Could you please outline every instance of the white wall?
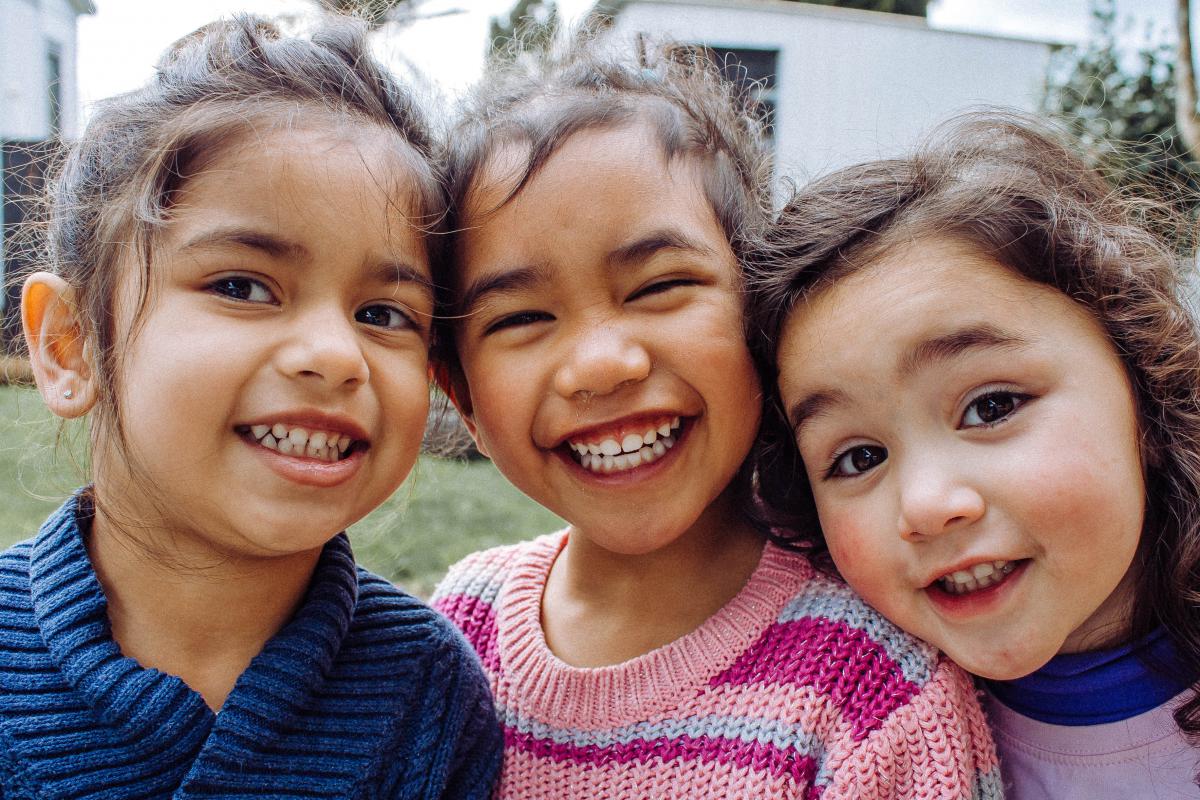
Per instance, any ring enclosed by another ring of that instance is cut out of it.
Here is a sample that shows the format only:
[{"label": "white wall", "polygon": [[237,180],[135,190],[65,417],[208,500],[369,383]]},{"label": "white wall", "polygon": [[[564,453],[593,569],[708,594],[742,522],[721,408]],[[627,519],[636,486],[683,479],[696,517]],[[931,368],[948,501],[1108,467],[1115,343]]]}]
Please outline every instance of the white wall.
[{"label": "white wall", "polygon": [[57,44],[60,53],[62,105],[62,134],[71,137],[77,132],[78,116],[76,84],[76,19],[78,6],[67,0],[0,0],[0,139],[19,140],[40,140],[50,135],[50,112],[47,52],[49,43]]},{"label": "white wall", "polygon": [[676,39],[719,47],[778,49],[776,140],[778,172],[803,180],[861,160],[899,154],[930,128],[957,111],[980,105],[1000,105],[1033,111],[1040,100],[1052,47],[1046,43],[930,29],[922,19],[769,0],[630,0],[618,3],[614,31],[625,36],[640,31],[666,34]]}]

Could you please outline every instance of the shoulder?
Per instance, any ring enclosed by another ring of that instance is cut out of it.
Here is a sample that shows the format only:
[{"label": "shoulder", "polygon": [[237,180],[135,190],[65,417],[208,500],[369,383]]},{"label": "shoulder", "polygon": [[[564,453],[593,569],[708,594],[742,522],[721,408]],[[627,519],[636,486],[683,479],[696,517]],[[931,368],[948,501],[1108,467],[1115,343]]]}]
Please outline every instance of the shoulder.
[{"label": "shoulder", "polygon": [[558,532],[517,544],[501,546],[474,553],[452,566],[433,594],[430,602],[436,610],[446,615],[465,636],[488,672],[494,674],[500,670],[496,605],[502,591],[514,577],[521,565],[532,557],[552,553],[561,547],[566,533]]},{"label": "shoulder", "polygon": [[462,628],[493,608],[501,591],[511,578],[516,568],[529,556],[554,550],[561,546],[564,534],[560,532],[546,535],[524,542],[492,548],[471,554],[452,566],[432,595],[431,604]]},{"label": "shoulder", "polygon": [[416,653],[437,653],[439,657],[461,650],[465,650],[466,644],[458,630],[444,617],[423,601],[406,592],[383,578],[360,566],[357,568],[358,584],[358,595],[348,637],[351,641],[378,649],[392,651],[399,656],[404,650]]}]

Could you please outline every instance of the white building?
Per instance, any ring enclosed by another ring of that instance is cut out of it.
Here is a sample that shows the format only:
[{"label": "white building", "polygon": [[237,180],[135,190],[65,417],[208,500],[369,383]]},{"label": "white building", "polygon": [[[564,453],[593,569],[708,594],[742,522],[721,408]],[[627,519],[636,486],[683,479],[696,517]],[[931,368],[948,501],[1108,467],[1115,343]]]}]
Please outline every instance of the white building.
[{"label": "white building", "polygon": [[0,140],[35,141],[47,139],[56,134],[71,136],[76,132],[78,109],[76,90],[76,20],[79,15],[95,13],[95,6],[91,0],[0,0]]},{"label": "white building", "polygon": [[612,16],[616,34],[653,33],[711,47],[720,55],[728,53],[745,65],[751,77],[768,79],[764,100],[775,107],[773,137],[779,173],[803,180],[858,161],[897,154],[908,148],[933,126],[958,111],[981,106],[1001,106],[1030,111],[1037,109],[1043,93],[1050,59],[1057,46],[1053,43],[930,28],[923,18],[772,0],[601,0],[596,10]]},{"label": "white building", "polygon": [[24,208],[18,196],[36,190],[44,161],[36,144],[59,137],[73,137],[77,133],[79,109],[76,85],[76,21],[79,15],[95,13],[93,0],[0,0],[0,179],[0,204],[3,226],[0,236],[0,345],[0,354],[13,337],[17,326],[15,312],[18,287],[7,279],[9,270],[19,269],[20,257],[11,245],[11,235],[23,221]]}]

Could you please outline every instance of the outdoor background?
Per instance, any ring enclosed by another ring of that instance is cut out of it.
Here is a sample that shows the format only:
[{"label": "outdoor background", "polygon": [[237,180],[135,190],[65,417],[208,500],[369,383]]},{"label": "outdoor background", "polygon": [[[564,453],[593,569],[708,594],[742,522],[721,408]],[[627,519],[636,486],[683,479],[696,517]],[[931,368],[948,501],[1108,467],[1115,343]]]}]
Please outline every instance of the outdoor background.
[{"label": "outdoor background", "polygon": [[[1177,0],[823,0],[825,5],[901,12],[886,16],[847,11],[791,14],[799,34],[784,36],[785,45],[762,43],[765,25],[746,25],[742,42],[723,42],[727,56],[760,58],[759,99],[779,113],[772,134],[779,155],[787,146],[808,157],[822,133],[846,149],[836,122],[881,147],[894,145],[903,126],[925,124],[920,114],[900,118],[914,108],[932,114],[949,93],[988,90],[992,97],[1021,96],[1023,105],[1070,129],[1094,163],[1131,191],[1164,191],[1188,199],[1200,192],[1196,159],[1176,129],[1177,39],[1173,21]],[[240,11],[280,16],[299,29],[332,0],[40,0],[0,0],[0,139],[5,237],[0,237],[0,263],[12,278],[23,266],[6,236],[21,225],[23,180],[33,176],[26,155],[59,135],[68,139],[84,125],[94,102],[145,83],[162,48],[210,19]],[[410,479],[385,505],[350,530],[360,562],[417,593],[426,596],[451,562],[474,550],[551,531],[564,524],[508,485],[488,461],[422,458]],[[16,357],[14,297],[8,294],[0,337],[0,548],[33,535],[41,521],[86,479],[84,428],[52,420],[27,382],[27,370]],[[570,25],[597,4],[591,0],[396,0],[405,14],[382,22],[372,35],[379,57],[433,95],[451,100],[479,76],[493,32],[511,32],[521,14],[538,24]],[[729,38],[738,23],[800,4],[781,0],[696,0],[694,9],[671,18],[670,33],[711,44],[700,29],[705,25]],[[25,15],[54,7],[68,10],[46,22],[46,39],[30,36]],[[637,3],[608,0],[633,25],[652,18],[638,15]],[[840,56],[825,65],[803,62],[823,45],[835,46]],[[1200,131],[1194,97],[1190,98],[1192,126]],[[856,94],[844,84],[876,88]],[[1034,93],[1025,78],[1032,75],[1039,89]],[[970,63],[969,71],[945,66]],[[846,122],[858,111],[863,120]]]}]

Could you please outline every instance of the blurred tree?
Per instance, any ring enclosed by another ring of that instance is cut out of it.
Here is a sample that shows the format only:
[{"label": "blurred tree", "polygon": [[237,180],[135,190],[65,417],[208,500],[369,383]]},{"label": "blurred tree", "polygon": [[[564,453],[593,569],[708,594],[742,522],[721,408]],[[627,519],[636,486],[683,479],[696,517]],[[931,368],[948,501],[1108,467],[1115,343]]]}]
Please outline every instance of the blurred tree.
[{"label": "blurred tree", "polygon": [[555,0],[518,0],[507,15],[491,18],[488,58],[501,58],[510,57],[518,51],[535,51],[545,49],[554,39],[559,29],[561,22]]},{"label": "blurred tree", "polygon": [[338,13],[355,15],[363,19],[371,29],[377,29],[392,18],[401,21],[415,19],[415,9],[425,0],[316,0],[317,5],[324,9]]},{"label": "blurred tree", "polygon": [[1133,60],[1124,55],[1116,43],[1116,14],[1113,0],[1098,0],[1093,7],[1094,33],[1087,45],[1067,51],[1052,69],[1043,108],[1079,138],[1094,165],[1104,170],[1116,184],[1142,189],[1162,198],[1182,198],[1181,190],[1190,195],[1200,190],[1200,168],[1176,126],[1176,103],[1177,77],[1174,45],[1170,43],[1144,44]]},{"label": "blurred tree", "polygon": [[790,2],[807,2],[813,4],[883,12],[914,16],[925,17],[927,13],[928,0],[786,0]]}]

